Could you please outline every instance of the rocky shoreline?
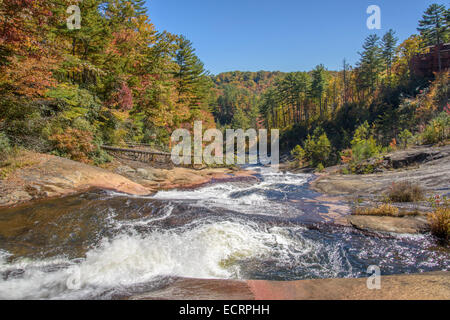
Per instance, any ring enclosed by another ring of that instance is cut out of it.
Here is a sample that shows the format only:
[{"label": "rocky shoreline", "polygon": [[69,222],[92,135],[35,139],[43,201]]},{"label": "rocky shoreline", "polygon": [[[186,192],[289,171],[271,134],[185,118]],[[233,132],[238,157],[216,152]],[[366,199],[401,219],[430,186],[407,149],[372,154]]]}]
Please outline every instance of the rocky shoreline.
[{"label": "rocky shoreline", "polygon": [[150,195],[160,190],[164,190],[180,188],[195,188],[213,181],[223,181],[237,179],[254,179],[253,172],[221,168],[196,170],[185,168],[175,168],[171,170],[150,168],[144,164],[116,161],[105,169],[46,154],[42,154],[26,151],[18,156],[29,165],[11,172],[6,179],[0,179],[0,208],[9,207],[34,201],[53,198],[57,198],[84,192],[93,189],[111,190],[132,195]]},{"label": "rocky shoreline", "polygon": [[194,279],[175,279],[166,287],[150,293],[127,297],[130,300],[267,300],[448,300],[450,296],[450,272],[432,272],[427,273],[408,275],[393,275],[381,277],[381,289],[377,290],[368,289],[366,278],[354,279],[325,279],[290,281],[268,281],[260,280],[248,281],[226,280]]},{"label": "rocky shoreline", "polygon": [[[419,147],[397,151],[387,155],[380,159],[372,159],[365,161],[369,164],[379,163],[375,174],[353,175],[342,175],[342,166],[328,168],[325,173],[319,175],[317,179],[311,183],[311,188],[318,192],[338,197],[354,206],[377,207],[387,190],[395,183],[407,181],[424,189],[427,197],[438,196],[450,196],[450,145],[440,147]],[[416,215],[395,217],[389,216],[377,216],[351,215],[347,217],[348,223],[359,230],[368,231],[407,234],[425,233],[431,231],[427,218],[427,214],[431,209],[429,204],[425,201],[414,203],[394,203],[393,205],[401,211],[408,212],[415,211]]]}]

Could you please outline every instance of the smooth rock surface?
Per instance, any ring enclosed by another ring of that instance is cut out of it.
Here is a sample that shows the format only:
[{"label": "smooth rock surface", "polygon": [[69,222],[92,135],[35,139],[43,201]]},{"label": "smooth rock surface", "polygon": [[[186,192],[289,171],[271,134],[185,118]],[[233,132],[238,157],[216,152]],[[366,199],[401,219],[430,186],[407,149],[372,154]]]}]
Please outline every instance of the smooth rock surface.
[{"label": "smooth rock surface", "polygon": [[108,171],[104,169],[58,157],[45,154],[37,154],[28,152],[23,156],[34,159],[33,164],[27,167],[17,170],[8,176],[8,178],[0,181],[0,206],[9,206],[25,202],[32,200],[55,197],[59,197],[88,190],[94,188],[101,189],[114,190],[119,192],[137,195],[146,195],[151,194],[152,190],[130,180],[120,175]]},{"label": "smooth rock surface", "polygon": [[201,299],[210,300],[345,300],[450,300],[450,272],[434,272],[420,274],[407,275],[381,276],[381,290],[369,290],[367,284],[368,278],[354,279],[326,279],[291,281],[282,282],[278,281],[266,281],[262,280],[250,281],[220,280],[190,279],[177,279],[160,290],[128,298],[134,300],[149,300],[172,299],[195,300]]},{"label": "smooth rock surface", "polygon": [[377,174],[355,175],[343,175],[336,173],[330,173],[322,176],[310,185],[314,190],[331,195],[340,195],[358,197],[366,197],[370,195],[375,195],[379,196],[386,192],[393,183],[397,183],[403,181],[410,181],[417,184],[426,189],[429,193],[443,195],[450,195],[450,145],[445,147],[425,148],[423,147],[415,149],[395,152],[386,156],[394,167],[400,167],[404,170],[386,171]]},{"label": "smooth rock surface", "polygon": [[351,225],[360,230],[369,231],[373,231],[388,232],[404,234],[416,234],[428,232],[430,228],[428,223],[426,217],[399,217],[377,216],[348,216],[347,219]]}]

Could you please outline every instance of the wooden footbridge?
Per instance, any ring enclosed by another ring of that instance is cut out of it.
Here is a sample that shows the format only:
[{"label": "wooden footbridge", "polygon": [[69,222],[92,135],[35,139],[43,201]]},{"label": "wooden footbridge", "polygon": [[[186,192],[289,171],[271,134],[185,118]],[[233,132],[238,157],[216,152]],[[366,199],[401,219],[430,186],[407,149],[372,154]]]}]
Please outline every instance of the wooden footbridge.
[{"label": "wooden footbridge", "polygon": [[153,150],[150,145],[140,144],[131,144],[127,144],[127,148],[121,148],[113,146],[104,145],[100,147],[111,155],[117,158],[127,160],[136,161],[153,165],[158,164],[171,164],[171,155],[172,154]]},{"label": "wooden footbridge", "polygon": [[[151,145],[146,144],[128,143],[126,148],[104,145],[100,147],[114,157],[120,159],[126,160],[135,161],[148,164],[154,166],[175,167],[171,159],[171,153],[168,153],[154,150]],[[196,165],[180,165],[180,167],[191,167],[196,168]]]}]

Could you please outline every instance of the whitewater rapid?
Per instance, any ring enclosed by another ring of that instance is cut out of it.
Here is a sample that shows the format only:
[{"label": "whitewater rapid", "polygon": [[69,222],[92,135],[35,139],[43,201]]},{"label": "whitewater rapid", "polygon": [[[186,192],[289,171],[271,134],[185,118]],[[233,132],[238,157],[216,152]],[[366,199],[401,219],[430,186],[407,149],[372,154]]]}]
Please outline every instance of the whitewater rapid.
[{"label": "whitewater rapid", "polygon": [[307,200],[311,196],[306,186],[312,175],[271,172],[268,168],[258,168],[258,182],[241,182],[212,184],[196,190],[176,190],[160,192],[150,197],[132,197],[111,192],[89,195],[82,199],[75,199],[73,207],[64,208],[65,215],[74,215],[73,221],[81,214],[95,216],[88,221],[99,221],[98,225],[86,239],[87,244],[82,254],[49,254],[44,258],[39,258],[47,249],[38,247],[27,256],[21,256],[0,248],[0,299],[80,299],[91,298],[108,299],[156,289],[167,284],[168,279],[179,277],[219,279],[254,279],[295,280],[307,278],[362,277],[367,266],[376,262],[388,272],[395,272],[403,268],[411,271],[448,268],[447,256],[440,256],[436,252],[426,253],[425,248],[431,241],[424,236],[409,237],[381,240],[345,230],[339,231],[333,230],[325,232],[307,227],[297,221],[298,217],[310,214],[310,207],[299,206],[298,201]]}]

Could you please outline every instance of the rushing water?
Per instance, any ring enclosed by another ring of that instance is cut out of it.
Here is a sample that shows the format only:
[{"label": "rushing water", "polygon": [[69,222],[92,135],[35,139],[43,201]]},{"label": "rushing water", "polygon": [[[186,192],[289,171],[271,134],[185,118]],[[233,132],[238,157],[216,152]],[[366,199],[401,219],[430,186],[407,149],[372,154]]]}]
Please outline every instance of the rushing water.
[{"label": "rushing water", "polygon": [[44,202],[25,207],[7,209],[0,212],[0,298],[25,299],[33,298],[52,299],[118,298],[157,289],[166,284],[174,277],[287,280],[338,277],[363,277],[369,265],[380,265],[383,274],[408,273],[449,269],[449,250],[435,244],[431,236],[383,235],[364,234],[351,228],[334,225],[327,213],[330,205],[317,199],[319,195],[307,189],[311,175],[273,173],[264,168],[256,168],[260,171],[258,182],[246,181],[212,184],[196,190],[160,192],[151,197],[132,197],[111,192],[101,191]]}]

